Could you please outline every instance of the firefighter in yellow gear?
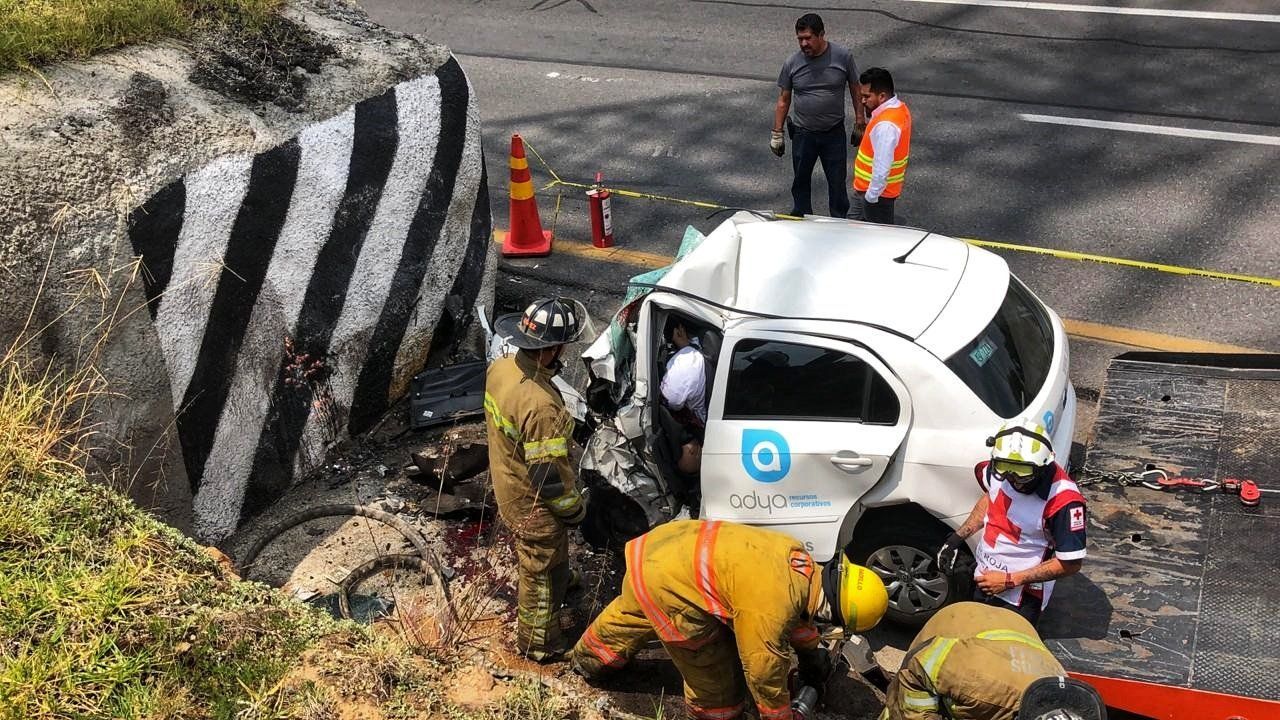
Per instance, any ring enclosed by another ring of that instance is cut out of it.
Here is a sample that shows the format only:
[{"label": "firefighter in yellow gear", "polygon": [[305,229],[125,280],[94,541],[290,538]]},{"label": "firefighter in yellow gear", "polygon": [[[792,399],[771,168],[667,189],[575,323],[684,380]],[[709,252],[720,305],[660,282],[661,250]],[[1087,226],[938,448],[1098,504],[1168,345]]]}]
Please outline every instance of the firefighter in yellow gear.
[{"label": "firefighter in yellow gear", "polygon": [[829,563],[826,571],[816,564],[799,540],[775,531],[718,521],[687,520],[663,524],[628,543],[622,592],[592,623],[573,649],[573,669],[591,679],[623,667],[650,639],[659,639],[684,679],[687,710],[696,720],[729,720],[744,713],[747,689],[754,698],[761,720],[791,720],[791,699],[787,683],[793,647],[799,652],[801,683],[821,686],[830,671],[830,655],[821,647],[817,622],[830,622],[852,632],[863,632],[878,623],[887,608],[888,598],[883,582],[874,574],[843,559]]},{"label": "firefighter in yellow gear", "polygon": [[567,451],[574,423],[551,379],[560,367],[559,358],[565,345],[579,337],[585,319],[580,305],[571,300],[553,298],[536,301],[523,312],[497,318],[494,329],[519,350],[492,363],[487,371],[485,393],[490,472],[500,516],[514,534],[519,574],[517,597],[517,648],[529,658],[542,662],[560,658],[567,648],[560,630],[559,615],[571,578],[568,551],[568,528],[581,522],[586,510]]},{"label": "firefighter in yellow gear", "polygon": [[888,690],[880,720],[1022,720],[1054,717],[1105,720],[1105,710],[1095,691],[1086,684],[1064,677],[1064,668],[1043,643],[1031,624],[1017,612],[977,602],[961,602],[940,609],[918,632]]}]

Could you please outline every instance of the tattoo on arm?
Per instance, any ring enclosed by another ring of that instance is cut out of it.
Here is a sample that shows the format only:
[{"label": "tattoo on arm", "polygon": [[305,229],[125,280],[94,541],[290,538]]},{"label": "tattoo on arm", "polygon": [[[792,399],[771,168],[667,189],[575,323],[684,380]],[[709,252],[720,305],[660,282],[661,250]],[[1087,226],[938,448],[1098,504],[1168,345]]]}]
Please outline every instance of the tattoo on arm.
[{"label": "tattoo on arm", "polygon": [[1056,558],[1051,558],[1039,565],[1022,572],[1014,573],[1015,584],[1022,585],[1059,579],[1076,572],[1080,569],[1082,562],[1077,560],[1064,562]]},{"label": "tattoo on arm", "polygon": [[975,533],[982,527],[989,504],[989,500],[988,496],[984,494],[975,505],[967,519],[957,531],[957,534],[963,538],[967,538]]}]

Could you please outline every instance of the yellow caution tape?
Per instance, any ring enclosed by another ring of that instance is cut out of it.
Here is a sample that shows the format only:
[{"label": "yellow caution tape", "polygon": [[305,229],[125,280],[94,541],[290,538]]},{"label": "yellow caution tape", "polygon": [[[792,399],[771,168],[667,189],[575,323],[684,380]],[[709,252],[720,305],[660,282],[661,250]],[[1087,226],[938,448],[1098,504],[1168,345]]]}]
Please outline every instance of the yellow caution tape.
[{"label": "yellow caution tape", "polygon": [[1024,252],[1051,256],[1059,259],[1085,261],[1149,270],[1178,275],[1193,276],[1257,284],[1274,287],[1280,287],[1280,279],[1232,273],[1128,259],[1070,251],[967,238],[960,238],[966,242],[979,247]]},{"label": "yellow caution tape", "polygon": [[[1086,261],[1171,274],[1248,283],[1280,288],[1280,278],[1272,278],[1151,262],[1049,248],[967,238],[960,238],[965,242],[978,247],[1036,254],[1067,260]],[[725,210],[733,208],[721,204],[679,198],[611,187],[610,192],[619,196],[678,204],[714,210]],[[558,186],[589,190],[596,186],[562,180],[545,160],[526,140],[525,147],[531,152],[554,179],[540,190],[545,190]],[[776,218],[796,220],[801,218],[773,213]]]},{"label": "yellow caution tape", "polygon": [[[1251,354],[1265,352],[1257,349],[1158,333],[1151,331],[1114,326],[1062,317],[1064,328],[1070,337],[1145,349],[1172,352],[1237,353]],[[651,269],[665,267],[674,261],[673,257],[616,247],[602,249],[594,247],[591,243],[561,238],[556,239],[555,252],[615,264]],[[497,230],[493,242],[502,243],[504,232]]]},{"label": "yellow caution tape", "polygon": [[552,177],[554,181],[552,185],[560,183],[561,179],[532,145],[531,146],[526,139],[524,142],[524,147],[532,153]]}]

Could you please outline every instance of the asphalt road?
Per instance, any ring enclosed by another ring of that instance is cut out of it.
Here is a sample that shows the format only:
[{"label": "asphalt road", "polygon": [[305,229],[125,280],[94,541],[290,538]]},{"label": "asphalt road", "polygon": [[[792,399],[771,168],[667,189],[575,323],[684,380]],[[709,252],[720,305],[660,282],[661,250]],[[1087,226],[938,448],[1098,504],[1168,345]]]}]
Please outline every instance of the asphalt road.
[{"label": "asphalt road", "polygon": [[[584,183],[600,170],[610,185],[669,196],[781,211],[789,207],[790,158],[776,159],[767,149],[779,65],[794,48],[792,24],[806,10],[823,14],[829,39],[851,47],[859,67],[889,67],[915,119],[911,164],[898,221],[946,234],[1280,278],[1280,21],[1273,3],[1253,0],[1214,2],[1213,12],[1246,14],[1238,20],[1022,9],[904,0],[778,4],[721,0],[458,0],[423,3],[412,0],[364,0],[375,21],[452,46],[481,100],[496,224],[506,226],[506,158],[511,133],[520,132],[561,178]],[[1002,252],[1018,275],[1064,317],[1121,328],[1111,339],[1136,337],[1128,329],[1223,343],[1280,352],[1280,289]],[[665,202],[615,198],[614,221],[619,246],[655,254],[673,253],[687,223],[708,232],[717,222],[703,209]],[[538,286],[534,277],[577,288],[612,310],[610,298],[637,269],[559,253],[546,260],[518,262],[507,295]],[[538,194],[543,219],[568,240],[590,239],[583,191],[552,188]],[[1073,374],[1081,388],[1099,388],[1106,359],[1124,347],[1073,338]],[[1173,135],[1027,121],[1025,115],[1158,126]],[[1129,8],[1203,11],[1205,3],[1137,0]],[[536,186],[553,177],[536,159],[531,159]],[[1239,134],[1231,140],[1196,137],[1196,130]],[[814,184],[819,212],[826,202],[820,171]]]}]

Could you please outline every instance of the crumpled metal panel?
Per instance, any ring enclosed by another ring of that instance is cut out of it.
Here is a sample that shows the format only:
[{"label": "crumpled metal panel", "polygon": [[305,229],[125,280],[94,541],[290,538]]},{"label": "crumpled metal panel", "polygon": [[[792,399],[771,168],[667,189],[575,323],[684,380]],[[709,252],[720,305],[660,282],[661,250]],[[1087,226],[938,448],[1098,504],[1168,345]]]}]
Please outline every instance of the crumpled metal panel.
[{"label": "crumpled metal panel", "polygon": [[638,456],[632,451],[630,443],[616,426],[606,424],[597,429],[588,442],[580,463],[580,470],[595,472],[610,485],[636,501],[644,511],[651,526],[671,520],[671,509],[667,496],[658,480],[646,472]]}]

